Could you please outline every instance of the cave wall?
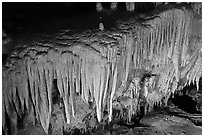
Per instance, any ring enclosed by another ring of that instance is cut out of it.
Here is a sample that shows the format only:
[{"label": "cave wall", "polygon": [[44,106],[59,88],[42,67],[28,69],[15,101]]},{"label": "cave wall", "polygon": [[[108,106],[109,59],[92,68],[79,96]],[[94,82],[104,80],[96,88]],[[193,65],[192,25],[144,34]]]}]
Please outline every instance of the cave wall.
[{"label": "cave wall", "polygon": [[[121,20],[117,22],[117,28],[112,31],[89,30],[71,35],[65,31],[54,35],[46,36],[41,36],[36,39],[20,43],[16,49],[11,54],[3,68],[2,87],[3,104],[2,109],[2,115],[3,119],[2,123],[5,134],[7,131],[7,122],[5,116],[9,116],[12,134],[17,134],[17,119],[27,113],[33,112],[34,117],[33,121],[38,120],[47,134],[48,132],[53,106],[52,99],[53,81],[57,79],[57,85],[64,110],[64,123],[78,126],[93,109],[99,123],[106,117],[110,122],[112,119],[113,109],[127,108],[127,119],[131,120],[131,116],[137,114],[142,99],[146,106],[146,111],[150,111],[154,105],[166,104],[169,97],[178,87],[181,88],[187,84],[196,81],[197,84],[202,74],[201,51],[201,33],[194,35],[195,24],[200,25],[195,19],[192,12],[183,8],[167,8],[160,11],[155,10],[154,16],[146,17],[143,21],[133,18]],[[81,112],[76,109],[80,101],[88,108]],[[94,108],[89,108],[91,102]],[[104,115],[105,110],[108,114]]]}]

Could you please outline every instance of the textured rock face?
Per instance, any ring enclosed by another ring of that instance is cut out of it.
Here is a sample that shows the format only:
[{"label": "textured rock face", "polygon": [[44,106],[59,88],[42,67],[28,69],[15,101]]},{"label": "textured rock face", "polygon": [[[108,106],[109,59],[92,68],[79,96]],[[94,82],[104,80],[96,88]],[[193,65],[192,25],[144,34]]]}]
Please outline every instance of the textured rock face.
[{"label": "textured rock face", "polygon": [[[192,35],[192,27],[194,19],[190,11],[183,9],[167,9],[163,11],[155,14],[155,16],[148,17],[143,21],[134,18],[118,21],[117,30],[111,31],[106,31],[90,30],[70,35],[65,31],[54,36],[42,36],[36,40],[20,44],[11,55],[3,69],[3,89],[2,93],[3,97],[3,110],[2,114],[3,118],[3,128],[6,132],[7,127],[5,119],[6,115],[9,116],[13,134],[16,134],[17,126],[17,115],[21,117],[26,113],[30,113],[30,108],[33,108],[35,120],[40,121],[45,133],[48,133],[48,128],[52,129],[53,134],[61,134],[65,127],[87,128],[87,125],[92,127],[97,123],[108,117],[109,121],[112,120],[113,109],[120,109],[120,116],[130,120],[132,115],[136,115],[140,110],[141,101],[145,107],[145,112],[150,110],[156,105],[166,104],[169,97],[178,87],[182,88],[186,84],[194,81],[198,82],[201,76],[201,39]],[[53,103],[52,94],[54,87],[53,80],[57,80],[56,85],[59,92],[60,103],[57,105]],[[103,113],[108,111],[108,116]],[[94,119],[88,123],[89,119]],[[122,109],[126,109],[125,113]],[[93,121],[96,117],[97,121]],[[52,122],[52,127],[49,126]]]},{"label": "textured rock face", "polygon": [[[201,135],[202,133],[202,128],[200,127],[196,127],[194,124],[187,120],[187,119],[174,116],[170,116],[162,114],[157,114],[155,118],[155,115],[154,117],[152,116],[144,117],[141,121],[142,124],[147,125],[148,125],[150,130],[151,128],[153,131],[157,131],[161,132],[159,134],[170,135],[181,135],[185,134],[190,135]],[[158,132],[156,133],[158,134]],[[153,134],[155,134],[154,132]]]}]

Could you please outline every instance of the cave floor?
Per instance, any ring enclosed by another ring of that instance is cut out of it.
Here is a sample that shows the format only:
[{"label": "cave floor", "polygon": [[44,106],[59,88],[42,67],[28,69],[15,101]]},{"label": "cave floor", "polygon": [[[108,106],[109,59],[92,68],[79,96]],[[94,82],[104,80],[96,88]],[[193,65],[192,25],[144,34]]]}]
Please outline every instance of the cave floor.
[{"label": "cave floor", "polygon": [[[186,118],[188,117],[183,113],[178,113],[178,115],[174,113],[176,115],[171,114],[165,110],[161,110],[159,111],[150,113],[146,115],[140,120],[139,125],[140,126],[132,126],[130,129],[130,126],[123,126],[118,124],[114,124],[108,128],[103,130],[99,128],[100,129],[96,129],[93,133],[90,134],[101,135],[202,135],[202,119],[201,115],[193,114],[190,120],[190,117]],[[183,115],[178,116],[179,114],[183,114]],[[175,112],[175,108],[174,111]]]},{"label": "cave floor", "polygon": [[[128,125],[122,124],[118,122],[114,122],[114,121],[108,125],[105,126],[102,124],[88,133],[85,134],[96,135],[202,135],[202,114],[189,114],[174,106],[174,108],[170,107],[163,108],[153,112],[147,114],[140,119],[138,124],[131,125],[131,123]],[[41,135],[45,134],[45,133],[39,123],[35,126],[31,124],[27,125],[24,129],[20,129],[18,132],[19,135]],[[76,132],[72,134],[81,134]],[[62,134],[64,133],[60,133],[58,134]]]}]

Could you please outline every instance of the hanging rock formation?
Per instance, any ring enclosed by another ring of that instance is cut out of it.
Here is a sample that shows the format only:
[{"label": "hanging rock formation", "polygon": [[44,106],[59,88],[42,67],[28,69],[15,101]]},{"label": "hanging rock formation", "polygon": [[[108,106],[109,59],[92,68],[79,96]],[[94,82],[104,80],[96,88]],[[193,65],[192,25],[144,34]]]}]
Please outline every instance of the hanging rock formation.
[{"label": "hanging rock formation", "polygon": [[[81,33],[70,35],[65,31],[54,36],[45,36],[33,41],[22,43],[14,50],[3,67],[2,94],[3,103],[2,110],[2,115],[3,119],[2,123],[4,132],[7,133],[8,126],[5,118],[7,114],[9,116],[12,134],[17,134],[17,117],[21,117],[32,108],[34,111],[33,115],[41,124],[45,132],[48,133],[52,109],[52,100],[53,80],[57,79],[57,88],[63,101],[63,105],[65,112],[65,118],[64,123],[73,124],[74,119],[80,116],[76,109],[77,102],[75,98],[79,98],[85,103],[93,102],[98,122],[101,122],[105,117],[103,112],[107,110],[109,122],[113,119],[113,109],[117,109],[121,110],[121,116],[126,115],[129,122],[132,115],[136,115],[140,110],[141,101],[145,106],[145,111],[150,111],[154,105],[166,104],[168,99],[178,88],[182,88],[187,84],[194,82],[198,83],[202,73],[201,56],[202,58],[201,45],[201,31],[194,35],[194,31],[199,23],[194,21],[193,13],[185,8],[167,8],[162,11],[155,11],[154,16],[147,17],[142,21],[136,18],[126,19],[118,21],[118,28],[113,31],[88,30]],[[121,109],[126,107],[127,111],[123,113]]]}]

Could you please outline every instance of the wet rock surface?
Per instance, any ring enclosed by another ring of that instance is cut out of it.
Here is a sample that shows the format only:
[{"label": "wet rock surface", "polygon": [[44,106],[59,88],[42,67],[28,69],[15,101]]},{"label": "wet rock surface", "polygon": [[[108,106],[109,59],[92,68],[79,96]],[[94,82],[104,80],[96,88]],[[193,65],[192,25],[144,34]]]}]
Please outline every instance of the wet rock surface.
[{"label": "wet rock surface", "polygon": [[110,125],[103,129],[104,128],[100,127],[94,130],[93,131],[91,134],[98,135],[201,135],[202,133],[202,126],[197,126],[188,119],[186,118],[172,115],[165,110],[160,111],[154,112],[153,112],[146,115],[139,121],[139,123],[131,127],[127,125],[125,126],[117,123],[110,126]]},{"label": "wet rock surface", "polygon": [[[68,125],[64,125],[64,110],[60,109],[60,105],[55,105],[53,109],[54,109],[53,114],[51,118],[50,124],[50,129],[52,130],[49,134],[92,134],[99,135],[103,134],[108,135],[121,135],[119,134],[126,135],[137,134],[141,135],[164,134],[173,134],[177,135],[182,134],[202,134],[202,127],[193,125],[196,123],[199,123],[195,125],[202,125],[202,119],[201,115],[193,114],[186,113],[174,107],[167,110],[163,111],[154,112],[143,117],[138,121],[133,121],[133,123],[125,124],[117,121],[111,123],[107,125],[101,124],[96,128],[90,131],[83,133],[80,131],[79,127],[83,127],[87,126],[83,123],[81,123],[87,113],[90,113],[88,104],[81,101],[76,107],[76,117],[71,119],[72,125],[78,125],[78,127],[71,127]],[[34,135],[35,134],[40,135],[45,133],[40,123],[34,124],[26,120],[24,122],[28,126],[24,126],[24,128],[19,130],[17,134],[30,134]],[[90,128],[94,127],[96,123],[94,116],[90,116],[92,117],[87,118],[89,122],[88,126],[93,125]],[[62,41],[59,45],[63,45]],[[40,55],[44,52],[39,52]],[[86,127],[87,130],[90,127]],[[68,45],[66,43],[64,45]]]},{"label": "wet rock surface", "polygon": [[[79,124],[75,116],[75,121],[72,121],[73,125],[72,126],[68,124],[64,123],[64,111],[61,103],[57,103],[53,106],[53,110],[48,134],[53,135],[82,135],[86,134],[91,135],[202,135],[202,113],[190,113],[183,110],[174,104],[170,100],[167,107],[157,108],[156,107],[155,111],[150,112],[143,116],[139,115],[132,119],[132,121],[128,123],[125,121],[123,121],[116,117],[110,124],[104,121],[100,123],[97,123],[96,117],[91,113],[82,120],[79,121],[86,121],[86,122]],[[43,129],[39,121],[33,123],[34,119],[31,115],[27,115],[19,125],[24,125],[18,129],[18,135],[44,135],[46,134]],[[82,115],[85,114],[84,110],[86,105],[82,101],[81,103],[85,105],[82,109],[79,108],[80,112],[79,117],[83,117]],[[85,131],[81,130],[82,127],[87,129]],[[76,125],[82,125],[81,126]]]},{"label": "wet rock surface", "polygon": [[40,124],[40,123],[35,125],[31,123],[30,122],[27,126],[21,129],[19,129],[17,135],[46,135],[46,134],[43,129],[41,125]]},{"label": "wet rock surface", "polygon": [[182,135],[180,134],[198,135],[202,133],[202,128],[194,125],[194,124],[187,119],[175,116],[171,116],[163,114],[157,114],[155,118],[155,115],[153,118],[152,116],[148,117],[144,117],[141,121],[141,123],[142,123],[149,126],[150,129],[154,128],[153,132],[154,131],[158,131],[162,134],[169,135]]},{"label": "wet rock surface", "polygon": [[[134,127],[130,128],[126,126],[122,126],[118,124],[114,124],[110,126],[110,125],[105,128],[101,126],[86,134],[95,135],[201,135],[202,133],[202,127],[200,126],[196,126],[191,122],[187,119],[179,117],[166,115],[164,114],[158,114],[156,115],[152,115],[146,116],[140,120],[141,124],[145,124],[142,126]],[[32,125],[30,125],[23,130],[19,130],[18,134],[21,135],[44,135],[45,133],[42,128],[43,127]],[[80,130],[73,130],[73,134],[80,134]],[[57,132],[53,134],[59,133],[58,135],[63,133]]]}]

